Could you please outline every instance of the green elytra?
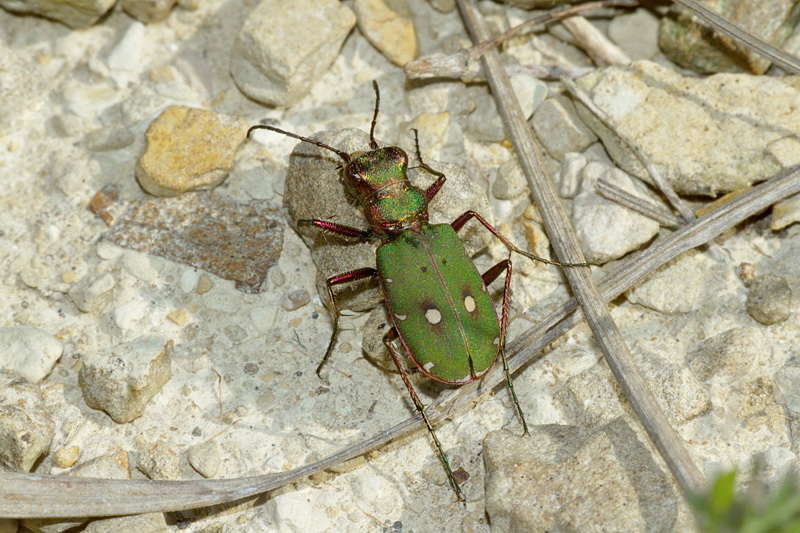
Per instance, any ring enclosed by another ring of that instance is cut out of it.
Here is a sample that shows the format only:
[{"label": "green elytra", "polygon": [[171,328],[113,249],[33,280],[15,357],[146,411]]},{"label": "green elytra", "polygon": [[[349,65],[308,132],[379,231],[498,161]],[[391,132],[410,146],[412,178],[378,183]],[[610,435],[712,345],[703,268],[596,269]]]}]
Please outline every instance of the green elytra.
[{"label": "green elytra", "polygon": [[[457,232],[473,217],[505,244],[509,250],[534,260],[561,266],[589,266],[585,264],[563,264],[537,257],[516,247],[474,211],[467,211],[450,224],[429,224],[428,206],[447,178],[423,163],[417,140],[416,147],[419,166],[438,178],[425,190],[412,185],[408,179],[408,156],[404,150],[392,146],[380,148],[374,138],[380,99],[378,84],[373,82],[376,101],[370,132],[370,151],[355,156],[320,142],[270,126],[256,125],[248,130],[247,137],[256,129],[271,130],[334,152],[344,161],[342,172],[346,183],[362,205],[369,230],[363,230],[320,219],[300,220],[299,224],[316,226],[331,233],[366,240],[378,237],[383,242],[376,252],[376,268],[367,267],[346,272],[329,278],[326,283],[330,298],[333,330],[326,352],[317,369],[318,376],[331,354],[337,339],[339,315],[333,287],[365,278],[378,278],[393,327],[383,340],[418,411],[426,424],[452,486],[459,500],[465,499],[444,451],[392,342],[399,338],[409,356],[424,374],[440,382],[462,385],[480,378],[491,368],[499,354],[503,364],[510,393],[526,434],[528,429],[513,386],[504,351],[507,323],[512,266],[510,258],[500,262],[481,275],[467,254]],[[501,317],[499,321],[486,287],[504,272],[505,279]]]}]

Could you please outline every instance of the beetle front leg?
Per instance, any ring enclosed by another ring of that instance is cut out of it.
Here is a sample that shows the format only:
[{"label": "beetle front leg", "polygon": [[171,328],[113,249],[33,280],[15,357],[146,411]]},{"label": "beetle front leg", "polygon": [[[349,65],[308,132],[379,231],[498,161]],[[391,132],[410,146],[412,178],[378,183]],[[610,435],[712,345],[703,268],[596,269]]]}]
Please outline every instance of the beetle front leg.
[{"label": "beetle front leg", "polygon": [[465,501],[465,497],[451,469],[447,455],[446,455],[431,423],[428,418],[423,405],[418,396],[399,357],[391,343],[398,337],[397,331],[394,327],[384,336],[383,341],[395,363],[416,408],[426,425],[433,440],[450,482],[456,494],[459,501]]},{"label": "beetle front leg", "polygon": [[333,222],[316,219],[302,219],[297,221],[298,226],[305,225],[313,225],[331,233],[360,239],[366,241],[373,239],[373,234],[369,231],[351,227]]},{"label": "beetle front leg", "polygon": [[561,263],[536,256],[517,247],[502,235],[478,213],[470,210],[463,214],[450,224],[455,231],[459,231],[471,218],[477,219],[481,224],[501,241],[510,251],[515,252],[528,258],[537,261],[563,267],[579,267],[577,266],[589,267],[589,263]]},{"label": "beetle front leg", "polygon": [[365,278],[377,276],[377,270],[373,268],[368,267],[347,272],[327,279],[326,284],[331,304],[331,312],[333,323],[333,331],[325,355],[316,370],[317,375],[321,378],[321,370],[329,358],[335,345],[338,332],[338,323],[340,314],[336,305],[333,289],[334,286],[352,282]]}]

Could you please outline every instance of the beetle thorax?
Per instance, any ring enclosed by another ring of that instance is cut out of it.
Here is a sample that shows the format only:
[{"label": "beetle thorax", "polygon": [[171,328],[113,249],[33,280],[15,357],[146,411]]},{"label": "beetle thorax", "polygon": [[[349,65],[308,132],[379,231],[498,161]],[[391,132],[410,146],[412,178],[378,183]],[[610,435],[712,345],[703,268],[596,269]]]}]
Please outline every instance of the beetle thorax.
[{"label": "beetle thorax", "polygon": [[358,155],[343,169],[345,178],[363,206],[364,212],[371,230],[379,234],[392,235],[404,230],[413,229],[428,218],[427,208],[428,200],[423,191],[410,183],[407,176],[408,159],[406,153],[398,147],[385,147]]}]

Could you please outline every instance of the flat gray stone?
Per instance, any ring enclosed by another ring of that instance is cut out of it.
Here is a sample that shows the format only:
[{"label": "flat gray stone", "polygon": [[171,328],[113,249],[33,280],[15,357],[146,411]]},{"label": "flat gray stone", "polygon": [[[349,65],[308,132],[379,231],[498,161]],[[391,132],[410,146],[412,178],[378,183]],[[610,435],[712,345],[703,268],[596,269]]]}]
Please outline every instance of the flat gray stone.
[{"label": "flat gray stone", "polygon": [[295,0],[291,2],[280,0],[263,0],[249,15],[236,39],[231,55],[231,73],[239,89],[250,98],[266,104],[290,107],[308,93],[315,82],[331,65],[336,58],[345,39],[355,25],[356,18],[350,8],[335,0]]},{"label": "flat gray stone", "polygon": [[[613,121],[616,127],[633,141],[659,170],[670,185],[680,194],[714,196],[743,188],[768,178],[800,162],[800,144],[795,135],[800,129],[800,114],[786,111],[800,106],[800,77],[778,77],[720,74],[701,79],[682,76],[672,70],[647,61],[638,61],[629,65],[609,67],[584,76],[577,83]],[[578,104],[579,115],[600,138],[615,163],[625,171],[649,182],[651,178],[637,156],[583,106]]]},{"label": "flat gray stone", "polygon": [[530,437],[521,437],[505,431],[493,431],[484,440],[483,456],[486,469],[486,511],[490,519],[493,532],[568,531],[670,531],[675,527],[678,517],[678,500],[670,476],[655,463],[650,453],[624,419],[618,418],[596,429],[586,430],[571,426],[548,425],[533,427]]}]

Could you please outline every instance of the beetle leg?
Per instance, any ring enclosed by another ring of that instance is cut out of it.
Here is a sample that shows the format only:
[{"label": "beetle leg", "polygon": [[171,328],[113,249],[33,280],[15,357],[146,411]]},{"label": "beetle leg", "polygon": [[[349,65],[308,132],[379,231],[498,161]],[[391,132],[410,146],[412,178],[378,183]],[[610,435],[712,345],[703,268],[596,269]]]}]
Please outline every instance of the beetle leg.
[{"label": "beetle leg", "polygon": [[316,370],[317,375],[321,378],[321,371],[328,360],[332,352],[335,345],[338,332],[338,323],[340,314],[336,305],[333,286],[347,283],[370,277],[377,277],[377,269],[366,267],[337,275],[327,279],[326,284],[331,304],[331,312],[333,323],[333,331],[325,355]]},{"label": "beetle leg", "polygon": [[431,423],[428,418],[423,405],[418,397],[405,369],[391,342],[398,337],[396,329],[394,327],[384,336],[383,341],[394,361],[417,410],[420,414],[433,440],[450,482],[456,494],[459,501],[465,501],[465,497],[451,469],[447,455],[444,451]]},{"label": "beetle leg", "polygon": [[326,231],[340,235],[343,235],[349,237],[355,237],[365,241],[373,239],[373,234],[369,231],[351,227],[333,222],[316,219],[302,219],[297,221],[298,226],[303,225],[311,225],[316,226]]},{"label": "beetle leg", "polygon": [[429,202],[438,192],[446,181],[446,176],[442,173],[433,169],[423,161],[419,146],[418,133],[418,129],[412,129],[415,137],[415,143],[416,155],[419,163],[418,167],[423,169],[436,176],[437,176],[437,180],[426,189],[424,194]]},{"label": "beetle leg", "polygon": [[503,296],[502,310],[500,326],[501,326],[499,350],[505,373],[508,387],[518,414],[522,423],[523,429],[523,435],[527,435],[529,432],[526,421],[515,391],[509,369],[505,352],[505,345],[510,299],[510,286],[512,271],[512,265],[511,261],[507,259],[500,262],[485,272],[482,276],[483,282],[487,286],[499,277],[501,273],[505,272],[505,280]]},{"label": "beetle leg", "polygon": [[542,258],[524,251],[516,246],[503,236],[478,213],[470,210],[458,217],[451,225],[455,231],[459,231],[471,218],[475,218],[488,230],[506,245],[507,248],[512,251],[536,261],[563,267],[576,267],[578,266],[589,267],[589,263],[562,263]]}]

